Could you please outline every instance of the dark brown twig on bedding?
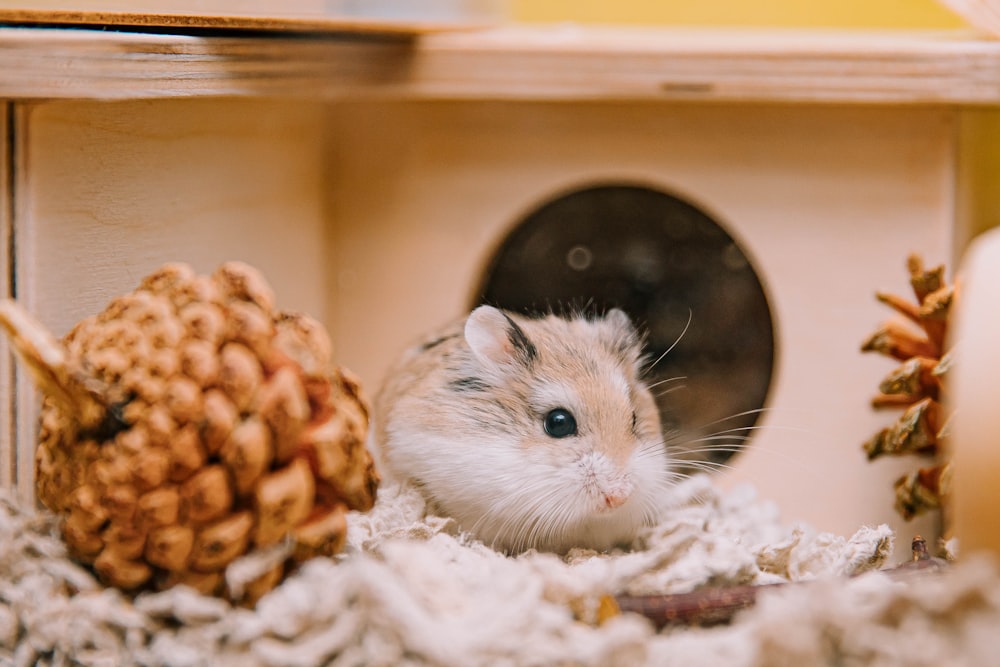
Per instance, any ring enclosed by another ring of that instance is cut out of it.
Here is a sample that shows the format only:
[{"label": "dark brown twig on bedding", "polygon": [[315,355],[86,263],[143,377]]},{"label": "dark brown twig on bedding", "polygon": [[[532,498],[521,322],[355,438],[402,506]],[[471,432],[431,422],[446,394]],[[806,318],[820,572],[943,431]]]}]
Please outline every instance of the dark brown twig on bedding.
[{"label": "dark brown twig on bedding", "polygon": [[[615,600],[620,611],[636,613],[646,617],[658,628],[669,626],[710,626],[730,623],[739,611],[755,606],[759,592],[783,587],[790,584],[779,583],[763,585],[747,585],[722,588],[705,588],[687,593],[664,595],[617,595]],[[938,571],[947,561],[929,556],[925,539],[918,535],[911,542],[912,560],[882,571],[891,576],[906,576],[914,573]]]}]

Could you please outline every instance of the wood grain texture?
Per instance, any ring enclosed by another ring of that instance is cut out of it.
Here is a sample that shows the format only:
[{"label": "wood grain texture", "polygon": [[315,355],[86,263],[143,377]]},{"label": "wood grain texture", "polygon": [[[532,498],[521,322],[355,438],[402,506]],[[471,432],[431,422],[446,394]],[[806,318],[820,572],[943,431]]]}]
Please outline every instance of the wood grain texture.
[{"label": "wood grain texture", "polygon": [[392,87],[406,77],[413,50],[408,41],[376,41],[235,37],[205,37],[46,29],[0,28],[0,98],[141,99],[171,97],[238,97],[285,96],[309,97],[346,95],[371,88]]},{"label": "wood grain texture", "polygon": [[320,34],[410,37],[420,34],[456,29],[468,29],[473,24],[430,20],[411,20],[324,14],[322,3],[313,3],[319,5],[311,11],[287,11],[283,13],[210,12],[143,11],[136,8],[116,10],[5,8],[0,3],[0,24],[35,25],[94,26],[122,28],[163,29],[176,32],[195,31],[236,31],[291,32]]},{"label": "wood grain texture", "polygon": [[[13,175],[14,149],[11,139],[12,129],[11,125],[12,105],[8,103],[0,103],[0,297],[10,296],[10,288],[11,216],[13,203],[12,182]],[[11,489],[14,484],[16,465],[15,429],[13,410],[14,400],[13,385],[14,381],[12,359],[9,346],[5,337],[0,337],[0,489]]]},{"label": "wood grain texture", "polygon": [[895,104],[1000,104],[1000,41],[975,39],[965,32],[842,32],[526,27],[503,28],[425,35],[415,40],[310,39],[290,37],[219,37],[9,28],[0,28],[0,98],[117,98],[292,95],[338,99],[377,96],[441,99],[757,101]]},{"label": "wood grain texture", "polygon": [[[1000,100],[1000,80],[996,67],[1000,43],[955,32],[885,32],[742,30],[567,28],[513,28],[462,35],[443,35],[422,41],[412,87],[426,95],[491,96],[491,90],[502,91],[502,96],[548,99],[586,98],[881,103],[993,103]],[[463,71],[477,76],[459,76]]]}]

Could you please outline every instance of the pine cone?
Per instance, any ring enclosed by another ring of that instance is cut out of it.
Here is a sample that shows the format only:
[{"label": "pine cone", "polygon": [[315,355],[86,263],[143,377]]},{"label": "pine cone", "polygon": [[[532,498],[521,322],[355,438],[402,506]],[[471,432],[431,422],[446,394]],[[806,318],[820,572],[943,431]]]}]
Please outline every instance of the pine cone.
[{"label": "pine cone", "polygon": [[[956,290],[945,283],[943,265],[927,271],[918,255],[912,255],[908,260],[910,280],[916,299],[916,304],[893,294],[877,293],[877,298],[905,317],[909,322],[887,321],[862,344],[862,352],[874,351],[904,362],[884,378],[872,403],[877,408],[903,407],[906,411],[890,426],[883,429],[862,446],[870,460],[886,455],[912,454],[932,458],[938,456],[947,433],[947,420],[942,406],[943,380],[951,364],[951,355],[945,351],[948,318]],[[950,487],[950,462],[943,461],[901,477],[895,483],[896,509],[906,520],[928,510],[941,507]]]},{"label": "pine cone", "polygon": [[279,582],[296,563],[313,556],[339,552],[346,536],[346,511],[371,509],[379,478],[364,444],[369,412],[357,381],[344,370],[331,370],[331,344],[323,326],[306,316],[275,311],[272,289],[254,268],[234,262],[222,265],[211,277],[197,275],[185,264],[169,264],[145,278],[135,291],[113,300],[102,313],[79,322],[60,344],[11,300],[0,305],[0,320],[46,396],[41,413],[36,479],[38,499],[48,508],[65,516],[62,533],[73,557],[92,566],[102,582],[130,591],[187,584],[204,593],[235,597],[224,584],[225,567],[243,554],[292,540],[292,554],[239,594],[249,604]]}]

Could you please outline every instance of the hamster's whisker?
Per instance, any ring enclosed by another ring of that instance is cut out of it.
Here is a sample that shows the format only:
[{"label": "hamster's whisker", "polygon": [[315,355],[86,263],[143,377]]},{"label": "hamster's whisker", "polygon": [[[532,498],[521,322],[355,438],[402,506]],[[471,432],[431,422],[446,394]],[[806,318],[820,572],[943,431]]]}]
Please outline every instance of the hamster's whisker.
[{"label": "hamster's whisker", "polygon": [[688,388],[688,385],[684,384],[685,385],[678,385],[654,394],[656,398],[662,398],[662,397],[679,390],[684,390]]},{"label": "hamster's whisker", "polygon": [[812,433],[812,429],[797,426],[779,425],[756,425],[730,428],[714,432],[712,435],[719,435],[742,432],[762,430],[766,430],[770,431],[777,430],[790,432],[807,433]]},{"label": "hamster's whisker", "polygon": [[[643,463],[649,460],[656,462],[659,462],[661,458],[661,453],[651,451],[647,453],[645,452],[639,452],[635,454],[634,459],[637,463]],[[669,454],[669,450],[665,450],[668,454]]]},{"label": "hamster's whisker", "polygon": [[676,381],[685,380],[689,378],[686,376],[675,376],[669,378],[663,379],[651,384],[647,385],[647,389],[651,390],[661,385]]},{"label": "hamster's whisker", "polygon": [[[687,458],[694,455],[718,452],[736,454],[752,450],[780,458],[784,461],[814,475],[814,469],[802,459],[791,454],[787,451],[778,448],[763,446],[750,440],[749,436],[723,435],[725,436],[712,436],[666,445],[668,454],[684,466],[690,468],[698,467],[699,459]],[[710,440],[716,440],[726,444],[708,445],[689,449],[683,446],[688,443],[706,442]],[[712,462],[704,462],[710,466]]]},{"label": "hamster's whisker", "polygon": [[523,543],[521,550],[523,550],[539,543],[539,534],[546,522],[546,515],[545,504],[541,502],[541,497],[532,498],[532,502],[524,507],[518,527],[518,532]]},{"label": "hamster's whisker", "polygon": [[[493,523],[496,519],[503,518],[495,529],[495,541],[499,541],[508,549],[516,553],[524,550],[524,542],[527,536],[525,525],[530,516],[525,516],[525,511],[511,511],[500,506],[494,506],[489,512],[482,517],[480,521]],[[507,536],[512,534],[518,536],[515,542],[507,541]]]},{"label": "hamster's whisker", "polygon": [[720,470],[731,470],[735,469],[734,466],[728,464],[716,462],[699,460],[685,460],[684,463],[687,467],[707,472],[716,472]]},{"label": "hamster's whisker", "polygon": [[651,364],[644,370],[644,373],[649,373],[661,361],[677,346],[688,330],[691,324],[693,317],[693,311],[690,307],[689,310],[687,321],[683,329],[672,344]]},{"label": "hamster's whisker", "polygon": [[676,458],[684,460],[684,456],[689,456],[694,454],[715,453],[721,452],[728,453],[737,453],[741,451],[745,451],[747,447],[740,445],[731,446],[727,445],[716,445],[714,446],[707,446],[681,450],[681,455]]},{"label": "hamster's whisker", "polygon": [[[802,427],[768,424],[729,428],[702,435],[697,435],[698,429],[694,429],[682,431],[678,430],[668,436],[665,440],[665,444],[670,451],[677,452],[686,450],[686,445],[710,441],[722,441],[734,443],[739,442],[745,443],[750,440],[755,431],[779,431],[796,433],[811,434],[812,430]],[[690,438],[686,433],[698,436]],[[741,447],[750,445],[740,445]]]},{"label": "hamster's whisker", "polygon": [[538,507],[538,503],[533,503],[529,513],[518,530],[522,543],[520,551],[541,544],[550,539],[553,530],[550,516],[553,512],[552,508]]},{"label": "hamster's whisker", "polygon": [[669,454],[670,448],[666,445],[661,443],[653,447],[644,448],[634,453],[634,459],[638,462],[642,462],[648,459],[659,461],[661,458],[661,451],[665,451]]},{"label": "hamster's whisker", "polygon": [[[734,467],[733,464],[716,461],[697,456],[689,458],[681,456],[675,459],[680,469],[679,474],[685,477],[690,477],[693,469],[707,469],[716,470],[720,468],[724,465],[727,469]],[[731,455],[734,452],[724,452]]]},{"label": "hamster's whisker", "polygon": [[674,456],[682,456],[687,453],[695,452],[709,449],[709,448],[721,451],[742,451],[750,447],[748,436],[728,435],[726,436],[712,436],[667,442],[664,446],[667,453]]},{"label": "hamster's whisker", "polygon": [[[815,421],[814,412],[802,410],[793,410],[786,408],[763,407],[733,414],[723,418],[697,425],[683,428],[685,432],[692,433],[706,432],[711,427],[724,424],[729,421],[752,415],[762,415],[766,413],[772,416],[776,414],[786,416],[800,413],[808,416],[811,421]],[[768,424],[754,424],[749,426],[720,430],[709,434],[723,434],[741,431],[750,431],[761,430],[791,432],[821,437],[825,435],[813,426],[803,426],[767,423]],[[672,434],[670,439],[675,440],[683,436],[679,430]]]},{"label": "hamster's whisker", "polygon": [[774,411],[774,408],[767,408],[764,407],[760,408],[752,409],[732,414],[722,418],[701,424],[693,428],[692,430],[702,430],[708,427],[723,423],[735,419],[752,415],[757,415]]},{"label": "hamster's whisker", "polygon": [[689,449],[685,450],[674,457],[681,463],[690,463],[692,459],[699,459],[703,458],[705,454],[726,454],[730,456],[745,451],[741,448],[723,447],[701,447],[697,449]]},{"label": "hamster's whisker", "polygon": [[[710,427],[724,424],[729,421],[753,415],[774,414],[787,414],[789,410],[769,407],[763,407],[735,413],[719,419],[686,428],[689,432],[705,431]],[[815,428],[777,424],[753,424],[753,425],[722,430],[715,433],[725,433],[745,429],[743,430],[761,429],[795,431],[809,434],[817,432]]]},{"label": "hamster's whisker", "polygon": [[562,503],[549,503],[544,511],[546,516],[546,528],[544,536],[547,541],[552,541],[557,535],[564,534],[573,522],[579,519],[578,513],[574,509],[582,506],[585,501],[585,494],[579,489],[568,499],[564,499]]},{"label": "hamster's whisker", "polygon": [[671,487],[675,486],[686,479],[689,476],[684,473],[676,470],[668,470],[668,476],[671,483]]},{"label": "hamster's whisker", "polygon": [[642,519],[645,525],[656,525],[662,518],[667,509],[662,500],[680,480],[670,474],[661,481],[657,483],[643,499],[644,502],[640,505]]},{"label": "hamster's whisker", "polygon": [[661,492],[665,494],[677,486],[692,475],[688,472],[670,470],[668,473],[668,481],[669,485]]},{"label": "hamster's whisker", "polygon": [[[716,435],[669,443],[666,445],[668,452],[673,453],[688,454],[717,451],[729,451],[736,452],[748,450],[753,446],[756,450],[759,446],[754,444],[750,437],[746,435]],[[701,443],[709,443],[696,447],[689,447]],[[760,451],[770,451],[766,448]]]},{"label": "hamster's whisker", "polygon": [[[473,527],[473,532],[480,530],[485,525],[497,519],[502,519],[495,529],[494,543],[500,542],[512,553],[520,553],[531,547],[538,545],[549,520],[547,515],[552,513],[550,508],[557,506],[558,493],[557,489],[550,489],[540,495],[536,489],[529,488],[523,479],[516,482],[510,481],[512,497],[518,504],[516,511],[512,511],[510,506],[495,501],[476,522]],[[509,541],[505,538],[511,535],[517,536],[514,541]]]},{"label": "hamster's whisker", "polygon": [[[745,446],[746,442],[751,439],[749,435],[729,434],[714,434],[692,439],[688,439],[676,444],[688,445],[705,442],[714,442],[739,443],[740,446]],[[676,446],[675,441],[667,445],[670,446]]]},{"label": "hamster's whisker", "polygon": [[[483,511],[479,517],[467,531],[473,535],[480,535],[484,526],[492,521],[498,516],[503,516],[504,512],[504,508],[498,498],[492,502],[490,506]],[[497,548],[497,543],[500,541],[506,527],[512,519],[509,514],[498,530],[494,531],[493,537],[490,543],[491,548]]]}]

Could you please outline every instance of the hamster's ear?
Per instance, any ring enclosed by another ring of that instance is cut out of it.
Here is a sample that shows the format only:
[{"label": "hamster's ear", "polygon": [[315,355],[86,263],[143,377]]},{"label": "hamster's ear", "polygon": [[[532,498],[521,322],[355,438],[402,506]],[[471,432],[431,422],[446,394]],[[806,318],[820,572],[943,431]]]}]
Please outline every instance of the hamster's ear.
[{"label": "hamster's ear", "polygon": [[537,355],[537,350],[521,328],[507,315],[499,309],[489,306],[479,306],[467,318],[464,331],[466,340],[477,359],[487,365],[502,366],[518,362],[529,366]]},{"label": "hamster's ear", "polygon": [[617,351],[624,356],[637,352],[641,345],[641,340],[637,330],[628,314],[617,308],[612,308],[603,316],[604,323],[605,339]]},{"label": "hamster's ear", "polygon": [[619,329],[623,331],[630,331],[634,333],[635,329],[631,319],[624,311],[618,308],[611,308],[605,315],[605,320],[615,329]]}]

